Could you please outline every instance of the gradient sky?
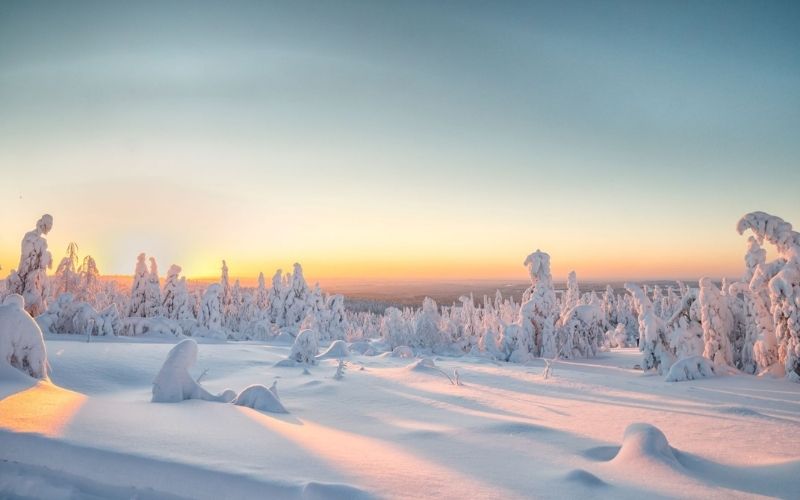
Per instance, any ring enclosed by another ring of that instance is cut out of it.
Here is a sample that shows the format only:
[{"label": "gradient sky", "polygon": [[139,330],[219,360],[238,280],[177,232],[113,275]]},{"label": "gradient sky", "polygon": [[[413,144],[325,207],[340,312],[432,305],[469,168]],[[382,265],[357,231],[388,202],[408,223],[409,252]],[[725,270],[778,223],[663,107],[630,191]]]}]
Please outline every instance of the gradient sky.
[{"label": "gradient sky", "polygon": [[55,258],[60,259],[70,240],[95,257],[103,274],[131,274],[138,252],[156,256],[163,270],[177,262],[190,277],[214,275],[225,257],[234,276],[251,276],[301,261],[310,278],[526,278],[522,260],[537,247],[550,252],[556,279],[573,269],[584,279],[739,276],[746,242],[733,229],[741,214],[762,209],[800,225],[800,2],[375,2],[0,2],[0,7],[0,169],[4,196],[0,197],[0,277],[18,264],[20,239],[43,212],[52,213],[56,223],[48,239]]}]

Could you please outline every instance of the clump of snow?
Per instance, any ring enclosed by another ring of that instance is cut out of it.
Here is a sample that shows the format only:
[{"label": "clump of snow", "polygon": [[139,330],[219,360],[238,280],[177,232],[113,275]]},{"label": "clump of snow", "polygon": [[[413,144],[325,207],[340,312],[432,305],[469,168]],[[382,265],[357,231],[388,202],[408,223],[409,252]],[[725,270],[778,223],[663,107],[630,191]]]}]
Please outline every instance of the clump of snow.
[{"label": "clump of snow", "polygon": [[18,294],[12,294],[6,297],[0,309],[0,360],[35,378],[47,379],[47,355],[42,333],[38,325],[30,315],[24,310],[24,298]]},{"label": "clump of snow", "polygon": [[613,458],[612,462],[621,463],[632,466],[650,462],[658,462],[673,466],[680,466],[672,448],[663,432],[653,425],[645,423],[633,423],[628,426],[624,433],[622,445],[617,455]]},{"label": "clump of snow", "polygon": [[170,351],[163,365],[153,383],[152,402],[178,402],[189,399],[199,399],[208,401],[231,402],[235,396],[235,392],[229,389],[218,395],[211,394],[192,378],[188,370],[196,363],[198,352],[198,346],[196,341],[192,339],[185,339],[174,346]]},{"label": "clump of snow", "polygon": [[439,369],[436,365],[433,359],[429,357],[425,357],[418,360],[408,367],[410,371],[425,371],[434,370],[439,371]]},{"label": "clump of snow", "polygon": [[665,380],[671,382],[676,382],[692,380],[703,378],[712,377],[716,375],[715,370],[714,363],[707,359],[701,356],[692,356],[680,360],[671,366]]},{"label": "clump of snow", "polygon": [[[275,413],[288,413],[277,395],[277,390],[270,389],[263,385],[255,384],[246,388],[233,400],[233,404],[252,408],[257,410]],[[276,388],[275,383],[272,388]]]},{"label": "clump of snow", "polygon": [[318,360],[333,358],[339,358],[348,357],[350,354],[347,344],[341,340],[336,340],[329,346],[327,350],[315,357]]}]

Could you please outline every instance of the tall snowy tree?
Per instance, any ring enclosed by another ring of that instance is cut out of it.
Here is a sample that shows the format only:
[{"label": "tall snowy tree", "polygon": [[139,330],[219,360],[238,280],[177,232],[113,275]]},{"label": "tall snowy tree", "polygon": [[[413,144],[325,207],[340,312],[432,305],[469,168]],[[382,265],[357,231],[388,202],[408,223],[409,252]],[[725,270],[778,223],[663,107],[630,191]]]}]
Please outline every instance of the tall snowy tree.
[{"label": "tall snowy tree", "polygon": [[665,322],[655,312],[653,305],[646,293],[641,287],[633,284],[625,284],[625,287],[634,298],[638,312],[639,334],[639,348],[643,353],[642,369],[647,370],[654,369],[660,374],[666,374],[675,360],[668,337]]},{"label": "tall snowy tree", "polygon": [[148,271],[146,263],[146,254],[141,252],[138,256],[134,274],[128,311],[128,317],[140,317],[142,318],[147,316],[147,298],[148,276]]},{"label": "tall snowy tree", "polygon": [[[96,296],[101,289],[100,274],[96,263],[93,257],[86,255],[78,271],[80,284],[78,294],[78,299],[82,301],[88,302],[97,306],[102,304],[96,304]],[[97,309],[107,306],[104,304]]]},{"label": "tall snowy tree", "polygon": [[699,283],[700,287],[699,299],[701,314],[701,325],[703,330],[704,346],[703,356],[710,360],[717,366],[733,367],[733,354],[730,339],[734,324],[733,316],[727,302],[710,278],[702,278]]},{"label": "tall snowy tree", "polygon": [[265,278],[263,272],[260,272],[258,278],[258,286],[256,292],[256,297],[255,304],[259,311],[266,311],[268,306],[268,292],[265,285]]},{"label": "tall snowy tree", "polygon": [[221,330],[223,321],[222,308],[222,284],[214,283],[208,286],[208,287],[203,295],[201,307],[200,322],[202,325],[210,330]]},{"label": "tall snowy tree", "polygon": [[161,306],[161,290],[157,264],[154,257],[149,257],[150,267],[147,276],[147,282],[145,292],[145,313],[146,317],[157,317],[162,315]]},{"label": "tall snowy tree", "polygon": [[21,243],[21,253],[19,265],[16,270],[12,270],[6,281],[9,293],[15,293],[21,295],[24,300],[24,309],[32,316],[36,316],[44,312],[47,308],[47,298],[49,294],[49,282],[46,272],[52,265],[52,257],[48,249],[46,237],[53,225],[53,217],[46,213],[37,222],[35,229],[25,234]]},{"label": "tall snowy tree", "polygon": [[533,349],[532,354],[550,358],[557,356],[558,352],[555,324],[558,316],[558,312],[555,292],[550,271],[550,255],[537,249],[525,259],[523,265],[527,266],[532,285],[525,293],[526,299],[520,310],[519,325],[533,338],[529,340]]},{"label": "tall snowy tree", "polygon": [[171,319],[177,319],[178,305],[176,301],[180,279],[179,275],[182,269],[179,265],[172,264],[168,270],[164,283],[162,295],[161,309],[164,316]]},{"label": "tall snowy tree", "polygon": [[778,360],[783,366],[786,376],[795,380],[800,380],[800,233],[793,230],[791,224],[778,217],[762,212],[753,212],[745,215],[737,224],[737,230],[741,234],[750,229],[760,245],[765,239],[775,247],[779,258],[768,264],[758,264],[762,274],[761,281],[771,275],[768,284],[768,292],[775,330],[775,337],[777,341]]},{"label": "tall snowy tree", "polygon": [[577,306],[581,303],[581,294],[577,278],[575,271],[571,271],[568,276],[567,287],[562,306],[562,316],[569,312],[573,308]]},{"label": "tall snowy tree", "polygon": [[231,305],[231,286],[229,280],[229,271],[225,259],[222,263],[220,282],[220,297],[223,322],[225,322],[227,317],[230,315]]},{"label": "tall snowy tree", "polygon": [[80,276],[78,270],[79,261],[78,254],[78,246],[73,242],[68,244],[65,257],[60,262],[52,279],[51,286],[51,290],[53,297],[57,297],[63,293],[71,293],[76,296],[80,285]]}]

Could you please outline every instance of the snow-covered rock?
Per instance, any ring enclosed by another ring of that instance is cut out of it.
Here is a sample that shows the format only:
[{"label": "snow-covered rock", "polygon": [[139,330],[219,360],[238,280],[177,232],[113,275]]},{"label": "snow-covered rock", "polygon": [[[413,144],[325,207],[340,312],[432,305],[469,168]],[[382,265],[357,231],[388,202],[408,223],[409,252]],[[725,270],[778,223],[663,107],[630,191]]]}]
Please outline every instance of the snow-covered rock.
[{"label": "snow-covered rock", "polygon": [[35,378],[46,379],[48,363],[42,332],[36,322],[24,309],[24,298],[18,294],[12,294],[6,297],[0,309],[0,362],[4,362]]},{"label": "snow-covered rock", "polygon": [[218,395],[214,395],[205,390],[187,371],[196,363],[198,352],[198,346],[196,341],[192,339],[185,339],[174,346],[170,351],[163,365],[153,383],[152,395],[152,402],[178,402],[189,399],[199,399],[209,401],[230,402],[236,397],[236,393],[229,389]]}]

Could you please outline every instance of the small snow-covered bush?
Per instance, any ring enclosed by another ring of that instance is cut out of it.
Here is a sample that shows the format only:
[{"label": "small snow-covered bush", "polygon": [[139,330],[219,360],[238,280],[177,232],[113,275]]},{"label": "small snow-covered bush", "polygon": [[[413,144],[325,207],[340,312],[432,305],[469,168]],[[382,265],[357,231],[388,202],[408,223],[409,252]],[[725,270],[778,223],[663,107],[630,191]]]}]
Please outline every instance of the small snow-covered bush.
[{"label": "small snow-covered bush", "polygon": [[0,360],[35,378],[47,379],[47,355],[42,333],[38,325],[30,315],[24,310],[24,298],[18,294],[10,294],[5,299],[0,309]]},{"label": "small snow-covered bush", "polygon": [[672,365],[667,375],[665,380],[671,382],[675,382],[693,380],[701,378],[711,377],[715,375],[715,370],[714,363],[701,356],[692,356],[692,357],[681,359]]},{"label": "small snow-covered bush", "polygon": [[309,364],[315,364],[317,355],[319,350],[317,336],[313,330],[307,329],[300,332],[296,338],[289,355],[289,359],[298,363]]},{"label": "small snow-covered bush", "polygon": [[316,360],[320,360],[332,358],[341,358],[348,357],[350,354],[349,349],[346,343],[342,340],[335,340],[329,347],[326,351],[316,356]]},{"label": "small snow-covered bush", "polygon": [[209,401],[230,402],[235,398],[236,393],[229,389],[218,395],[211,394],[192,378],[188,370],[197,362],[198,346],[194,339],[185,339],[174,346],[170,351],[162,367],[153,382],[152,397],[152,402],[178,402],[190,399],[197,399]]}]

